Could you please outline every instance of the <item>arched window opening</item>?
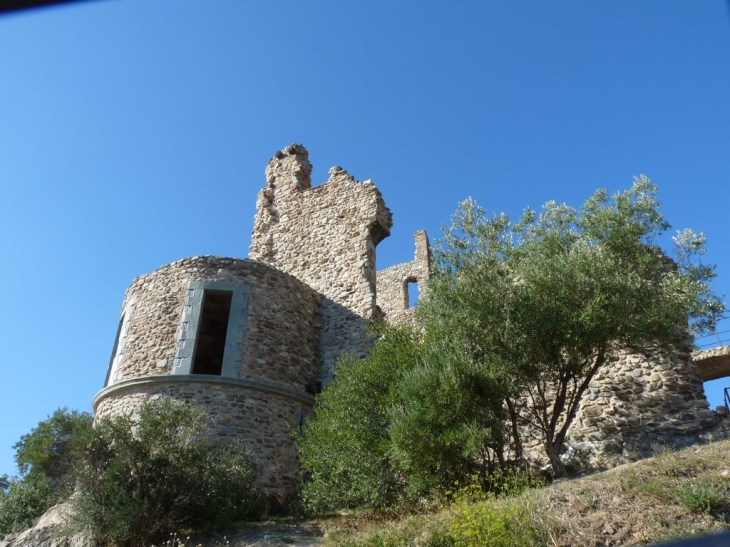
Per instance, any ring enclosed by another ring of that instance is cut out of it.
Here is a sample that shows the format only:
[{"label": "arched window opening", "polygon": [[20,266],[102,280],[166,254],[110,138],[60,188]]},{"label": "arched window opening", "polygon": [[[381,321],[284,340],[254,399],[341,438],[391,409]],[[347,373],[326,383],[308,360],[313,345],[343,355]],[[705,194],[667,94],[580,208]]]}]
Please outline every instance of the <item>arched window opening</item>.
[{"label": "arched window opening", "polygon": [[418,281],[414,278],[408,278],[404,284],[407,308],[414,308],[417,304],[420,297]]}]

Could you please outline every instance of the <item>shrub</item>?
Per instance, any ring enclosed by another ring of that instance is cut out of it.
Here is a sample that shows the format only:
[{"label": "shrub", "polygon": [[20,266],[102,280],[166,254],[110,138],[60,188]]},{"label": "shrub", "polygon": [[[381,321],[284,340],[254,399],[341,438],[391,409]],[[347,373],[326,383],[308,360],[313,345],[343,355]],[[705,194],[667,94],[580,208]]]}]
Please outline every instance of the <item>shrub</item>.
[{"label": "shrub", "polygon": [[453,541],[454,547],[538,547],[548,545],[548,535],[544,526],[533,519],[536,512],[535,504],[530,497],[523,496],[495,499],[491,496],[488,500],[475,503],[463,502],[456,504],[453,519],[447,533]]},{"label": "shrub", "polygon": [[0,491],[0,538],[10,533],[19,532],[31,527],[37,518],[45,512],[53,503],[54,496],[52,487],[48,481],[11,480],[8,484],[6,491]]},{"label": "shrub", "polygon": [[75,464],[79,457],[80,450],[87,441],[91,432],[92,416],[87,412],[70,411],[66,408],[59,408],[50,416],[21,438],[13,447],[16,451],[15,458],[18,466],[19,476],[10,480],[6,476],[0,477],[0,537],[9,533],[23,530],[33,525],[35,520],[52,506],[66,498],[71,493],[75,480]]},{"label": "shrub", "polygon": [[699,512],[712,513],[721,511],[727,504],[728,500],[722,490],[717,486],[712,484],[700,483],[694,483],[684,484],[679,490],[679,500],[684,506],[693,511]]},{"label": "shrub", "polygon": [[317,510],[357,506],[382,507],[394,504],[402,495],[402,481],[391,460],[390,449],[388,409],[398,397],[398,386],[405,370],[412,368],[419,359],[420,347],[415,333],[409,328],[392,328],[386,330],[376,343],[368,359],[360,360],[350,356],[339,360],[335,369],[336,377],[317,398],[314,418],[309,420],[297,442],[303,471],[308,480],[303,487],[303,499],[307,508]]},{"label": "shrub", "polygon": [[93,418],[88,412],[69,411],[66,407],[57,409],[48,419],[41,422],[30,433],[23,435],[13,447],[16,451],[15,458],[22,476],[48,479],[59,493],[68,494],[73,486],[73,469],[81,448],[87,443],[91,430]]},{"label": "shrub", "polygon": [[477,480],[482,486],[499,461],[498,454],[503,444],[502,428],[505,417],[502,406],[504,387],[500,372],[482,363],[478,364],[441,340],[424,341],[421,333],[413,328],[380,326],[376,343],[367,359],[344,358],[337,363],[336,377],[317,398],[314,418],[308,422],[298,442],[303,471],[308,479],[304,486],[303,497],[308,508],[316,510],[361,506],[384,507],[413,502],[437,494],[457,481]]},{"label": "shrub", "polygon": [[177,403],[168,399],[162,399],[144,404],[136,420],[127,416],[99,420],[84,454],[80,469],[77,492],[73,498],[76,528],[89,534],[97,543],[105,545],[140,545],[162,540],[174,532],[199,531],[231,525],[256,515],[259,497],[254,487],[255,466],[250,455],[240,445],[214,442],[206,434],[206,411],[199,406],[189,403]]},{"label": "shrub", "polygon": [[485,488],[499,463],[498,458],[504,444],[502,430],[506,416],[503,409],[501,378],[490,367],[477,363],[444,342],[430,345],[420,364],[404,374],[399,390],[400,402],[390,409],[390,435],[393,459],[406,481],[406,491],[411,499],[432,495],[457,482],[476,481]]}]

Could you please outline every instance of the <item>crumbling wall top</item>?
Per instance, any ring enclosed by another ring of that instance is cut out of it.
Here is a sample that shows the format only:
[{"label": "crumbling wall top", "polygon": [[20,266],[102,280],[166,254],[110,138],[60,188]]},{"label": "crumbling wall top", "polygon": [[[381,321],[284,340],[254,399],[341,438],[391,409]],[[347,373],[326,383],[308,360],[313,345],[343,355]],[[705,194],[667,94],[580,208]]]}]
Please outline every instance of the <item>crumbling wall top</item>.
[{"label": "crumbling wall top", "polygon": [[341,167],[330,168],[327,182],[311,187],[311,166],[306,148],[294,143],[276,154],[266,167],[266,186],[259,194],[249,257],[293,276],[323,295],[322,308],[320,350],[323,379],[330,378],[334,361],[345,350],[364,356],[371,345],[367,332],[369,320],[381,317],[376,304],[376,263],[375,250],[378,243],[390,234],[392,216],[379,191],[371,181],[360,182]]},{"label": "crumbling wall top", "polygon": [[397,264],[377,272],[377,302],[384,315],[385,320],[394,324],[401,324],[410,322],[413,318],[413,309],[410,304],[411,299],[410,290],[417,289],[420,297],[426,290],[426,283],[431,275],[432,254],[426,230],[420,230],[414,233],[415,247],[415,255],[414,260],[406,263]]},{"label": "crumbling wall top", "polygon": [[288,193],[307,190],[311,187],[311,178],[312,166],[308,158],[308,152],[301,144],[292,144],[277,152],[273,158],[269,161],[265,172],[266,178],[266,187],[275,190],[280,190]]}]

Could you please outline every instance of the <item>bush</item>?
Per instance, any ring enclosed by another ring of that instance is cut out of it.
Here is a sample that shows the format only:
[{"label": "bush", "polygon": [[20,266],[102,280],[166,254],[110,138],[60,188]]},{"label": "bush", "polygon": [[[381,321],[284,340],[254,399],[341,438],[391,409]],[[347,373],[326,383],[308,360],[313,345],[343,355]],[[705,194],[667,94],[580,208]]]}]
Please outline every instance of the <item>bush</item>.
[{"label": "bush", "polygon": [[388,409],[398,397],[398,386],[404,372],[413,367],[419,358],[420,347],[415,333],[409,328],[392,328],[386,330],[375,345],[368,359],[360,360],[350,356],[339,360],[335,369],[336,377],[317,398],[314,418],[308,421],[298,442],[303,474],[308,478],[303,489],[303,499],[307,508],[317,510],[359,506],[382,507],[394,504],[402,495],[402,481],[392,463],[390,455],[389,422]]},{"label": "bush", "polygon": [[453,541],[454,547],[535,547],[546,546],[548,542],[548,535],[544,526],[534,520],[533,516],[536,512],[535,504],[529,497],[522,496],[487,500],[475,503],[467,502],[457,503],[452,521],[447,534]]},{"label": "bush", "polygon": [[141,545],[159,541],[175,532],[200,531],[232,525],[257,515],[259,496],[254,486],[255,468],[251,457],[240,445],[214,442],[206,434],[206,411],[199,406],[189,403],[177,403],[167,398],[144,404],[136,420],[126,416],[100,420],[83,455],[76,494],[73,498],[76,528],[90,535],[97,543],[105,545]]},{"label": "bush", "polygon": [[16,451],[15,458],[21,475],[48,479],[60,493],[69,493],[73,486],[73,470],[81,449],[89,439],[93,418],[88,412],[68,411],[66,407],[57,409],[47,420],[41,422],[28,434],[24,435],[13,447]]},{"label": "bush", "polygon": [[723,491],[717,486],[712,484],[698,483],[690,483],[682,486],[679,491],[679,499],[682,504],[690,510],[698,512],[713,513],[721,511],[729,502]]},{"label": "bush", "polygon": [[92,417],[87,412],[70,411],[66,408],[59,408],[50,416],[27,434],[23,435],[13,447],[16,451],[15,458],[18,466],[19,476],[15,478],[0,477],[0,537],[9,533],[21,531],[33,525],[36,519],[52,506],[69,496],[73,488],[75,480],[75,466],[82,448],[88,440],[91,431]]},{"label": "bush", "polygon": [[22,531],[32,526],[37,518],[41,515],[52,505],[55,498],[52,487],[48,481],[10,480],[6,491],[0,491],[0,539],[8,534]]},{"label": "bush", "polygon": [[443,340],[425,341],[421,332],[412,328],[379,326],[378,338],[368,358],[360,361],[351,357],[339,360],[336,369],[336,377],[317,398],[314,418],[308,422],[298,442],[303,471],[308,479],[304,486],[303,497],[308,508],[318,510],[348,507],[385,507],[417,502],[423,498],[437,495],[456,481],[466,482],[475,481],[484,486],[488,486],[490,473],[503,464],[501,452],[504,441],[502,430],[506,416],[502,404],[506,387],[501,371],[484,363],[478,363]]},{"label": "bush", "polygon": [[444,343],[429,347],[420,364],[404,374],[399,389],[400,401],[390,409],[390,432],[392,457],[406,482],[406,491],[410,500],[432,495],[458,482],[464,484],[473,480],[486,487],[492,474],[499,465],[499,456],[505,441],[502,432],[505,416],[499,375],[483,364],[479,364]]}]

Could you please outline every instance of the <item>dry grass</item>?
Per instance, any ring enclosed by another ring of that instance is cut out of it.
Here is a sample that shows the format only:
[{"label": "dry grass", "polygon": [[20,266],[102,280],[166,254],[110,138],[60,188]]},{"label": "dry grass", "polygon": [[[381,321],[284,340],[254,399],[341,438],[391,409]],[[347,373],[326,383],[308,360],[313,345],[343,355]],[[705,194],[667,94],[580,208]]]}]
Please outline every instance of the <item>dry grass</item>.
[{"label": "dry grass", "polygon": [[[701,535],[730,529],[727,521],[730,516],[728,490],[730,475],[730,442],[725,441],[674,452],[662,451],[654,458],[623,466],[610,471],[579,479],[557,483],[544,491],[552,546],[561,547],[640,545],[695,535]],[[707,499],[717,502],[706,510],[706,506],[695,504],[691,495],[697,485],[700,501]]]},{"label": "dry grass", "polygon": [[[677,452],[659,450],[656,457],[583,478],[559,481],[546,488],[522,494],[531,497],[535,513],[530,518],[543,524],[549,538],[547,544],[552,547],[597,547],[647,545],[692,536],[730,530],[730,440],[707,445],[697,446]],[[368,545],[396,546],[426,545],[432,530],[448,530],[454,514],[451,508],[428,515],[413,515],[400,519],[358,519],[343,517],[331,523],[323,545],[363,546]]]}]

